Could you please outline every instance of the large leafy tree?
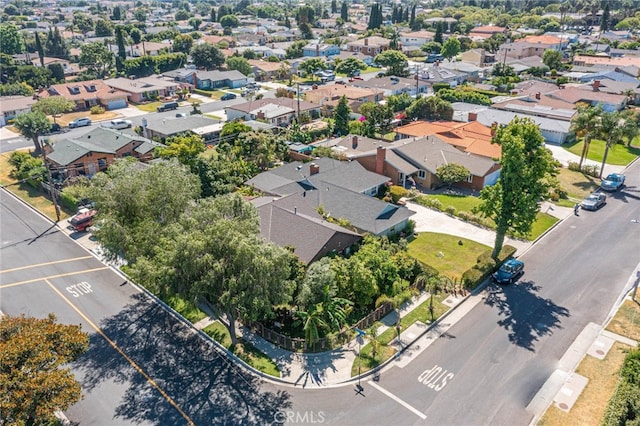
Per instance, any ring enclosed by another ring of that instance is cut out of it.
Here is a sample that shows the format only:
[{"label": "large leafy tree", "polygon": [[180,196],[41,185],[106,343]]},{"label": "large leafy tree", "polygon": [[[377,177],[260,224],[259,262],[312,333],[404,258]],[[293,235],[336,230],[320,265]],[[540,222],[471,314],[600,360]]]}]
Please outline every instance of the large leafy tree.
[{"label": "large leafy tree", "polygon": [[50,314],[48,318],[40,319],[23,316],[17,317],[5,316],[0,318],[0,393],[1,397],[0,412],[0,424],[45,424],[53,419],[54,410],[65,410],[81,399],[81,388],[69,368],[62,366],[74,360],[88,349],[89,341],[88,333],[82,333],[80,325],[65,325],[57,323],[54,315]]},{"label": "large leafy tree", "polygon": [[193,167],[199,154],[205,150],[205,146],[203,138],[200,135],[193,134],[168,137],[166,141],[166,146],[157,148],[157,153],[160,158],[177,158],[180,163]]},{"label": "large leafy tree", "polygon": [[461,47],[460,42],[457,37],[453,36],[445,41],[442,46],[442,50],[441,52],[444,58],[448,59],[449,61],[456,56],[457,56],[460,51]]},{"label": "large leafy tree", "polygon": [[375,133],[379,133],[383,135],[388,133],[391,129],[394,116],[391,106],[387,105],[383,105],[371,102],[361,104],[358,111],[365,117],[365,121],[364,121],[368,136],[373,137]]},{"label": "large leafy tree", "polygon": [[247,59],[243,57],[237,56],[232,56],[227,58],[226,62],[228,70],[237,70],[246,76],[252,74],[252,68]]},{"label": "large leafy tree", "polygon": [[350,77],[355,75],[357,71],[363,70],[367,67],[365,63],[359,59],[354,57],[350,57],[340,62],[335,68],[335,71],[339,73],[343,73]]},{"label": "large leafy tree", "polygon": [[81,65],[86,66],[88,70],[92,71],[100,78],[104,77],[110,70],[114,60],[114,55],[103,42],[94,42],[82,45],[79,60]]},{"label": "large leafy tree", "polygon": [[505,236],[509,233],[519,236],[528,236],[539,209],[539,204],[550,188],[551,177],[555,174],[553,159],[550,152],[544,146],[544,140],[537,125],[528,119],[515,118],[507,125],[497,129],[492,142],[501,145],[502,155],[500,160],[501,174],[496,184],[483,188],[480,195],[481,203],[474,211],[494,220],[496,224],[496,236],[492,256],[496,259],[502,248]]},{"label": "large leafy tree", "polygon": [[18,115],[14,121],[14,125],[24,137],[32,140],[34,144],[35,150],[34,154],[39,155],[42,151],[42,146],[39,140],[39,136],[47,133],[51,129],[51,124],[44,113],[35,111],[37,112],[31,112]]},{"label": "large leafy tree", "polygon": [[347,98],[343,95],[340,100],[336,108],[333,116],[334,120],[334,133],[341,136],[346,136],[349,132],[349,125],[351,109],[348,104]]},{"label": "large leafy tree", "polygon": [[603,112],[601,105],[594,106],[596,107],[580,105],[577,109],[578,113],[571,119],[571,130],[578,136],[583,137],[583,149],[580,158],[579,165],[581,168],[586,157],[587,159],[590,144],[593,138],[597,135],[599,122],[599,118]]},{"label": "large leafy tree", "polygon": [[299,68],[307,74],[312,76],[314,78],[316,72],[326,69],[327,65],[323,58],[315,57],[306,60],[299,65]]},{"label": "large leafy tree", "polygon": [[387,67],[386,75],[402,76],[406,75],[407,71],[405,70],[408,65],[408,60],[406,55],[399,51],[395,50],[388,50],[379,54],[375,58],[375,62],[382,66]]},{"label": "large leafy tree", "polygon": [[563,69],[562,59],[563,59],[562,53],[554,49],[547,49],[543,54],[543,63],[552,70],[558,70],[558,71]]},{"label": "large leafy tree", "polygon": [[190,54],[194,64],[198,67],[209,69],[218,68],[225,63],[225,55],[216,47],[208,43],[204,43],[193,47]]},{"label": "large leafy tree", "polygon": [[108,37],[113,36],[113,25],[110,20],[104,19],[98,19],[95,23],[95,35],[98,37]]},{"label": "large leafy tree", "polygon": [[290,302],[295,285],[288,280],[292,254],[285,249],[266,242],[259,234],[259,220],[255,207],[236,193],[220,197],[203,199],[188,209],[172,236],[163,241],[157,257],[139,263],[134,273],[153,286],[159,286],[161,291],[180,294],[193,298],[204,297],[226,318],[225,325],[228,329],[233,343],[237,342],[235,323],[237,319],[252,320],[262,319],[271,312],[273,306]]},{"label": "large leafy tree", "polygon": [[176,223],[185,210],[198,196],[200,191],[198,178],[176,161],[160,163],[144,169],[139,168],[136,161],[119,160],[111,164],[105,173],[98,173],[92,180],[90,191],[90,198],[95,201],[102,225],[96,235],[110,258],[120,257],[133,264],[142,256],[151,256],[156,250],[157,241]]},{"label": "large leafy tree", "polygon": [[442,120],[451,120],[453,116],[453,109],[450,102],[444,100],[437,96],[431,96],[429,97],[421,97],[414,101],[410,106],[406,108],[406,114],[408,118],[413,119]]},{"label": "large leafy tree", "polygon": [[56,115],[61,114],[72,111],[76,106],[75,102],[67,99],[62,96],[49,96],[51,97],[42,98],[37,101],[35,105],[32,106],[32,111],[37,111],[41,112],[46,115],[51,115],[53,118],[55,124],[56,121]]},{"label": "large leafy tree", "polygon": [[19,32],[18,27],[10,23],[4,23],[0,25],[0,52],[8,55],[12,55],[22,53],[24,49],[23,39]]}]

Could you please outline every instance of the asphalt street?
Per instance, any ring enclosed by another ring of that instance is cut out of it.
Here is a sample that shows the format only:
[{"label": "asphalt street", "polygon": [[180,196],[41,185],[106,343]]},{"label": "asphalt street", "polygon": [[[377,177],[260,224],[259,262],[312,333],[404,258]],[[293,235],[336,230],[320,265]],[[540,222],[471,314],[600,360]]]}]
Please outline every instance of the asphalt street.
[{"label": "asphalt street", "polygon": [[104,265],[47,221],[1,190],[0,211],[2,237],[0,275],[0,309],[4,314],[44,317],[53,311],[62,323],[81,324],[83,330],[90,333],[90,350],[71,366],[83,387],[84,399],[66,413],[70,420],[86,425],[127,424],[173,425],[184,424],[272,424],[278,409],[289,405],[289,394],[275,390],[262,389],[258,380],[237,368],[212,345],[204,340],[109,268]]}]

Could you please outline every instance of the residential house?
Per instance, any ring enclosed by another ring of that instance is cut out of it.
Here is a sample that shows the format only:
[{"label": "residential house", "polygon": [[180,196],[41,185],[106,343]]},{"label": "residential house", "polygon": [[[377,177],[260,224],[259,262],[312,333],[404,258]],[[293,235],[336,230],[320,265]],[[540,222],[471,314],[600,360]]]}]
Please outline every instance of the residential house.
[{"label": "residential house", "polygon": [[317,214],[320,207],[323,214],[320,218],[344,219],[363,233],[370,233],[377,236],[392,235],[403,231],[406,227],[408,219],[414,214],[405,207],[397,206],[381,201],[374,197],[388,181],[387,177],[368,171],[357,162],[343,162],[328,158],[320,158],[311,163],[292,162],[260,174],[245,183],[265,193],[278,198],[274,201],[277,206],[285,206],[291,212],[318,218]]},{"label": "residential house", "polygon": [[330,44],[318,43],[316,42],[305,45],[303,49],[303,57],[327,57],[335,55],[340,55],[341,51],[340,47],[336,45]]},{"label": "residential house", "polygon": [[[419,75],[419,79],[424,82],[429,84],[431,86],[436,83],[447,83],[451,86],[454,87],[463,83],[467,80],[467,73],[451,69],[437,64],[431,67],[422,69]],[[474,79],[478,82],[478,76]]]},{"label": "residential house", "polygon": [[219,47],[223,46],[226,48],[235,48],[237,45],[236,41],[233,37],[229,36],[205,35],[200,38],[200,41],[208,43]]},{"label": "residential house", "polygon": [[533,116],[547,118],[564,121],[571,121],[577,112],[575,104],[544,94],[538,92],[533,95],[522,96],[517,98],[511,97],[503,97],[496,99],[491,108],[523,114],[529,116]]},{"label": "residential house", "polygon": [[90,80],[90,81],[56,84],[37,94],[39,97],[58,96],[62,96],[76,103],[76,111],[88,110],[94,106],[101,106],[108,110],[110,110],[127,107],[127,103],[128,93],[111,87],[105,84],[104,80]]},{"label": "residential house", "polygon": [[565,87],[554,92],[548,93],[548,97],[569,102],[575,105],[579,102],[591,105],[601,105],[604,111],[610,112],[622,110],[626,106],[628,99],[626,95],[606,93],[599,90],[601,80],[594,80],[591,86],[593,90],[586,90],[576,87]]},{"label": "residential house", "polygon": [[347,50],[351,52],[357,52],[362,53],[366,55],[375,56],[380,53],[389,49],[390,40],[382,37],[376,36],[366,37],[346,44]]},{"label": "residential house", "polygon": [[[126,46],[127,54],[132,57],[153,56],[157,56],[161,54],[170,52],[172,49],[172,45],[168,43],[154,42],[147,41],[143,41],[143,42],[129,46]],[[113,51],[117,51],[117,46],[112,46]]]},{"label": "residential house", "polygon": [[[282,247],[292,248],[294,253],[300,261],[309,264],[331,253],[348,253],[351,247],[362,239],[359,234],[328,221],[315,210],[302,208],[306,203],[298,209],[297,204],[290,208],[291,200],[274,199],[273,197],[260,197],[251,201],[257,207],[260,223],[260,232],[262,237],[269,241]],[[296,193],[283,198],[296,198]]]},{"label": "residential house", "polygon": [[460,53],[461,61],[465,62],[470,63],[479,67],[483,67],[492,66],[496,64],[496,58],[495,54],[489,53],[485,49],[477,48],[478,49],[473,49]]},{"label": "residential house", "polygon": [[4,126],[21,114],[31,112],[31,107],[37,102],[37,98],[33,96],[0,96],[0,127]]},{"label": "residential house", "polygon": [[489,38],[495,34],[505,34],[507,30],[505,27],[487,25],[485,26],[479,26],[472,29],[468,35],[473,41],[483,41]]},{"label": "residential house", "polygon": [[128,93],[128,101],[136,103],[140,103],[148,101],[154,101],[160,99],[173,97],[180,88],[180,84],[174,81],[168,81],[158,76],[152,76],[135,79],[131,79],[122,77],[105,80],[105,84],[113,89]]},{"label": "residential house", "polygon": [[[623,95],[628,97],[628,100],[633,100],[634,104],[640,102],[640,80],[631,78],[625,74],[615,72],[617,77],[622,76],[626,77],[619,80],[611,79],[607,78],[600,80],[593,80],[588,84],[578,86],[578,88],[585,90],[592,90],[596,84],[598,91],[603,93]],[[611,76],[610,72],[602,75],[605,76]]]},{"label": "residential house", "polygon": [[337,55],[333,55],[330,59],[334,61],[338,58],[341,60],[344,60],[353,57],[362,61],[369,66],[373,63],[374,57],[369,55],[364,54],[359,52],[354,52],[342,51]]},{"label": "residential house", "polygon": [[254,74],[257,81],[268,81],[272,79],[278,78],[278,75],[282,74],[284,76],[291,74],[291,67],[285,63],[277,62],[272,62],[260,60],[248,60]]},{"label": "residential house", "polygon": [[423,30],[418,31],[408,32],[399,34],[399,41],[404,51],[405,50],[418,50],[422,46],[427,43],[433,41],[433,37],[435,36],[435,33],[429,31]]},{"label": "residential house", "polygon": [[213,70],[215,71],[198,71],[195,75],[195,85],[197,89],[210,90],[220,88],[238,88],[246,86],[247,82],[248,82],[247,77],[237,70],[223,71]]},{"label": "residential house", "polygon": [[471,120],[475,119],[486,126],[501,125],[508,125],[515,117],[528,118],[534,122],[538,127],[546,142],[555,145],[560,145],[573,139],[575,136],[571,130],[571,123],[568,121],[530,115],[520,112],[507,111],[490,108],[484,109],[477,109],[474,116],[472,113],[467,119]]},{"label": "residential house", "polygon": [[191,115],[184,117],[175,117],[150,119],[143,123],[144,135],[150,138],[159,138],[163,140],[169,137],[185,134],[196,134],[202,137],[205,143],[212,143],[218,140],[224,123],[208,117],[199,115]]},{"label": "residential house", "polygon": [[[495,161],[487,157],[464,152],[445,142],[437,136],[428,136],[423,138],[403,139],[397,141],[390,145],[379,144],[374,151],[363,145],[363,151],[351,157],[369,170],[389,177],[394,184],[404,186],[415,186],[428,189],[436,188],[442,184],[437,177],[437,169],[443,165],[454,163],[464,166],[471,173],[466,180],[455,184],[463,188],[478,191],[485,186],[495,184],[500,174],[500,165]],[[359,149],[359,136],[354,145]]]},{"label": "residential house", "polygon": [[435,136],[463,152],[471,153],[491,159],[499,159],[501,156],[501,146],[491,143],[492,137],[492,131],[490,127],[470,119],[469,122],[439,121],[432,122],[424,121],[415,121],[395,129],[398,139],[420,138],[427,136]]},{"label": "residential house", "polygon": [[324,106],[323,111],[326,115],[331,115],[342,97],[345,96],[352,111],[357,112],[360,105],[366,102],[372,102],[376,103],[380,101],[384,98],[384,94],[382,90],[356,87],[353,87],[346,84],[336,84],[322,87],[305,92],[305,100]]},{"label": "residential house", "polygon": [[504,58],[504,55],[511,58],[519,59],[534,56],[542,56],[545,51],[550,49],[561,51],[567,46],[567,41],[559,37],[547,35],[543,35],[537,36],[531,35],[510,43],[506,43],[501,46],[499,51],[498,58]]},{"label": "residential house", "polygon": [[416,96],[416,93],[423,94],[427,94],[431,85],[429,82],[407,78],[399,77],[390,77],[386,76],[381,78],[376,78],[368,80],[354,80],[351,84],[352,86],[379,90],[383,92],[385,97],[407,93],[412,96]]},{"label": "residential house", "polygon": [[55,143],[48,149],[47,162],[56,172],[58,178],[63,178],[78,176],[92,176],[97,173],[104,170],[118,158],[133,157],[145,162],[152,159],[155,148],[163,145],[137,135],[100,127],[96,127],[84,135],[71,139],[63,139]]},{"label": "residential house", "polygon": [[300,114],[307,114],[317,118],[320,114],[320,105],[306,101],[299,100],[288,98],[272,98],[270,99],[261,99],[225,107],[228,121],[242,119],[246,121],[251,120],[257,120],[266,122],[275,126],[287,126]]}]

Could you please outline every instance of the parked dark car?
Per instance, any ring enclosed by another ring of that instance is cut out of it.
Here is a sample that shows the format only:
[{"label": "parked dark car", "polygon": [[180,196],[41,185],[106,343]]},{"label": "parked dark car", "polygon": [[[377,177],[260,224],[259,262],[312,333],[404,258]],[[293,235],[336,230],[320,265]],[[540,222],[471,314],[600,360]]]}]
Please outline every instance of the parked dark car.
[{"label": "parked dark car", "polygon": [[62,127],[57,123],[52,123],[48,132],[46,133],[49,134],[56,133],[62,131]]},{"label": "parked dark car", "polygon": [[524,263],[521,261],[514,258],[510,258],[502,264],[502,266],[492,275],[495,281],[500,284],[510,284],[516,281],[524,272]]},{"label": "parked dark car", "polygon": [[167,102],[157,107],[157,112],[161,112],[173,110],[177,109],[179,106],[178,102]]},{"label": "parked dark car", "polygon": [[602,180],[601,185],[601,189],[608,191],[616,191],[624,187],[625,183],[625,176],[622,174],[616,173],[612,173]]},{"label": "parked dark car", "polygon": [[224,100],[228,100],[235,99],[237,96],[235,94],[231,93],[227,93],[223,95],[222,94],[221,100],[226,101]]},{"label": "parked dark car", "polygon": [[581,203],[581,208],[587,210],[597,210],[606,204],[606,195],[601,193],[592,193],[584,199]]}]

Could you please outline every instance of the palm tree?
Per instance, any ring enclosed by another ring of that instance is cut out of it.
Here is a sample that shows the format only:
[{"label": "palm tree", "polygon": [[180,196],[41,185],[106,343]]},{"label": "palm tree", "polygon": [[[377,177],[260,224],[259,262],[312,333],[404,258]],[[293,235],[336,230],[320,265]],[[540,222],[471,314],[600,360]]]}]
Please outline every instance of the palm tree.
[{"label": "palm tree", "polygon": [[576,133],[576,135],[584,137],[584,144],[580,159],[579,166],[581,169],[585,159],[588,155],[589,147],[591,141],[595,136],[598,131],[599,123],[599,118],[603,112],[602,107],[599,105],[595,107],[589,106],[585,107],[581,106],[578,107],[578,114],[572,119],[571,126],[572,131]]},{"label": "palm tree", "polygon": [[389,45],[389,49],[395,50],[399,50],[399,32],[397,28],[394,28],[391,33],[390,36],[389,41],[390,39]]},{"label": "palm tree", "polygon": [[319,340],[321,330],[326,328],[327,325],[322,318],[324,314],[321,304],[315,304],[307,312],[303,311],[298,311],[296,315],[303,321],[303,327],[305,334],[305,339],[308,345],[312,345]]},{"label": "palm tree", "polygon": [[626,120],[623,113],[615,112],[605,112],[600,118],[599,123],[598,134],[605,142],[605,149],[599,175],[599,178],[602,178],[604,166],[605,166],[609,150],[615,146],[625,135],[625,124]]}]

